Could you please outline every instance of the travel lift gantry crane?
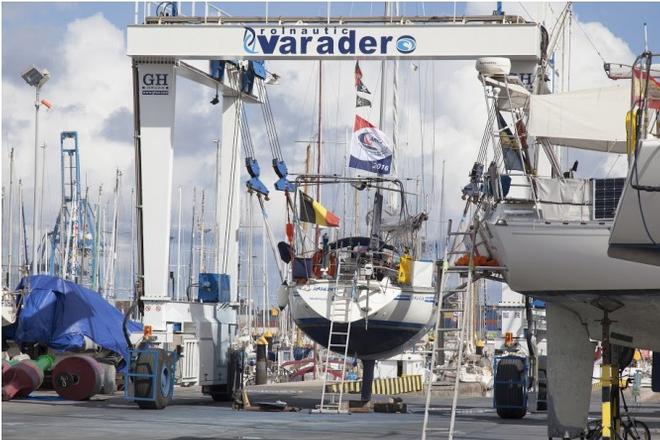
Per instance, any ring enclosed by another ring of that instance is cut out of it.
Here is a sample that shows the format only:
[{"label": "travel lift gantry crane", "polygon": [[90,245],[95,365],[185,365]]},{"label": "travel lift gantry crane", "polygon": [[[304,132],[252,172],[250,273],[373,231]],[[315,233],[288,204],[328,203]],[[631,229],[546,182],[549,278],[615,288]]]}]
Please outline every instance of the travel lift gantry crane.
[{"label": "travel lift gantry crane", "polygon": [[50,247],[47,272],[52,275],[57,275],[88,287],[96,288],[95,281],[97,277],[97,226],[94,213],[88,201],[88,196],[82,197],[80,166],[80,153],[77,131],[65,131],[60,133],[61,161],[61,183],[62,197],[60,210],[53,231],[48,233],[48,243],[44,244]]},{"label": "travel lift gantry crane", "polygon": [[[199,383],[205,392],[215,396],[230,393],[228,349],[235,332],[236,312],[232,305],[237,304],[236,289],[238,264],[239,151],[236,136],[241,136],[240,119],[236,117],[239,94],[238,70],[233,63],[224,63],[225,73],[217,79],[187,64],[183,60],[366,60],[473,60],[485,57],[505,57],[511,59],[513,72],[526,78],[533,77],[542,59],[545,32],[539,24],[527,22],[519,16],[501,15],[461,17],[283,17],[271,24],[263,17],[186,16],[175,10],[173,2],[167,13],[157,16],[145,16],[143,24],[136,23],[127,28],[127,53],[133,62],[138,262],[136,293],[144,324],[152,327],[155,341],[170,349],[182,341],[180,332],[192,331],[186,344],[193,348],[183,351],[188,357],[186,365],[199,356]],[[228,276],[229,296],[225,303],[176,302],[168,296],[168,259],[172,181],[175,93],[177,76],[183,76],[222,94],[223,109],[216,202],[216,226],[218,233],[217,254],[216,273]],[[246,103],[260,102],[261,79],[255,79],[257,86],[240,98]],[[170,372],[161,369],[148,375],[160,385],[167,385]],[[287,177],[280,153],[273,156],[278,177]]]}]

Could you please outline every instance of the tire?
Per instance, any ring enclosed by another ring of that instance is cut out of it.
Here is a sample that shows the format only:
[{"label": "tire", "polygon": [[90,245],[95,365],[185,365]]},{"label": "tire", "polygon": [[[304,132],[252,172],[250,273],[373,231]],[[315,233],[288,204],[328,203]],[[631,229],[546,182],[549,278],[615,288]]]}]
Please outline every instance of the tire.
[{"label": "tire", "polygon": [[504,419],[519,419],[524,417],[526,413],[526,391],[524,383],[518,383],[523,381],[525,368],[524,359],[515,357],[502,358],[498,363],[497,370],[495,374],[494,398],[497,414]]},{"label": "tire", "polygon": [[229,402],[235,400],[235,393],[239,387],[240,388],[239,384],[241,380],[241,373],[243,370],[242,362],[244,361],[242,351],[231,350],[229,353],[229,359],[227,371],[227,384],[210,386],[209,394],[210,394],[214,402]]},{"label": "tire", "polygon": [[210,394],[214,402],[227,402],[233,400],[233,392],[227,390],[229,386],[225,385],[216,385],[218,386],[213,386]]},{"label": "tire", "polygon": [[634,419],[629,423],[624,424],[624,440],[650,440],[651,436],[650,431],[648,427],[645,423]]},{"label": "tire", "polygon": [[547,375],[545,370],[538,369],[538,388],[537,407],[537,411],[547,411],[547,400],[548,396],[547,389]]},{"label": "tire", "polygon": [[538,395],[537,406],[537,411],[547,411],[548,408],[547,403],[547,389],[546,385],[539,385]]},{"label": "tire", "polygon": [[[139,354],[134,364],[133,370],[135,373],[152,375],[157,363],[159,368],[155,378],[147,377],[143,378],[137,377],[133,378],[134,384],[135,397],[142,398],[152,398],[155,400],[136,400],[137,405],[142,409],[163,409],[168,406],[173,394],[173,383],[174,379],[173,372],[172,363],[169,356],[162,350],[155,350],[155,352],[144,352]],[[155,385],[155,393],[151,388]]]}]

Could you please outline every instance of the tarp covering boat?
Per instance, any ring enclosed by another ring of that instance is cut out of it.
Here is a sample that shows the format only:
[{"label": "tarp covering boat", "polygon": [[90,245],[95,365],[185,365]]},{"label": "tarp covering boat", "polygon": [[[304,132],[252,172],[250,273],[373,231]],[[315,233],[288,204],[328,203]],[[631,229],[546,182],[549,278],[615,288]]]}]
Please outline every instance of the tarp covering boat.
[{"label": "tarp covering boat", "polygon": [[547,95],[530,95],[528,131],[531,136],[548,138],[552,144],[584,149],[617,153],[626,153],[626,132],[625,128],[626,114],[630,107],[630,83],[626,81],[614,86]]},{"label": "tarp covering boat", "polygon": [[557,179],[541,177],[534,178],[539,207],[545,220],[562,221],[587,221],[591,219],[592,190],[591,181],[584,179]]},{"label": "tarp covering boat", "polygon": [[[122,325],[124,317],[120,311],[110,304],[96,292],[60,278],[46,275],[36,275],[22,279],[17,290],[23,289],[29,286],[29,292],[23,296],[23,304],[18,317],[14,338],[17,343],[42,343],[57,351],[75,351],[85,347],[85,336],[105,349],[115,352],[126,358],[128,354],[128,346],[123,333]],[[142,332],[142,325],[129,320],[128,332]]]}]

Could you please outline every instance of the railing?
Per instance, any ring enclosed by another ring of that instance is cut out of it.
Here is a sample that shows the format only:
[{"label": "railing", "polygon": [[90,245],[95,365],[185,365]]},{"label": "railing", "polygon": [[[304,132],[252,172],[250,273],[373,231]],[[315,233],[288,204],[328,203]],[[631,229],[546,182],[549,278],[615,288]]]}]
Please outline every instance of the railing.
[{"label": "railing", "polygon": [[[134,1],[134,24],[139,24],[154,23],[147,18],[159,18],[166,21],[173,17],[187,17],[202,18],[204,23],[213,18],[215,22],[219,17],[229,17],[231,15],[221,8],[212,2],[204,1],[197,1],[183,2],[179,1],[173,2]],[[201,13],[202,11],[204,15],[197,15]]]},{"label": "railing", "polygon": [[[362,252],[358,250],[329,250],[325,256],[324,261],[311,261],[311,273],[309,279],[321,279],[336,280],[342,276],[353,275],[359,267],[358,278],[370,279],[378,270],[386,277],[390,278],[391,282],[396,283],[398,275],[398,265],[391,265],[377,264],[377,262],[389,260],[393,262],[394,253],[390,252],[376,251],[368,251]],[[320,251],[312,252],[311,251],[298,256],[309,258],[309,255],[315,255]],[[334,266],[334,270],[329,269]]]}]

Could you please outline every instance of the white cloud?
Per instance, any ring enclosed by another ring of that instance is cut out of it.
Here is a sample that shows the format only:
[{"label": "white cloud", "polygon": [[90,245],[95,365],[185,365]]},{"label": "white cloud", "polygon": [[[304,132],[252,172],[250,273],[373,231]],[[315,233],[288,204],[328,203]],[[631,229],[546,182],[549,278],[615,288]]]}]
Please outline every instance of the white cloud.
[{"label": "white cloud", "polygon": [[[43,95],[55,102],[56,108],[41,115],[42,139],[48,143],[48,200],[47,223],[53,222],[59,201],[59,131],[76,129],[80,136],[82,166],[95,201],[96,186],[103,182],[106,197],[111,191],[115,167],[125,170],[122,214],[125,232],[129,218],[128,203],[133,173],[132,122],[125,112],[132,113],[132,93],[130,59],[125,55],[124,31],[110,23],[101,13],[69,23],[61,41],[48,41],[53,63],[59,62],[64,69],[44,87]],[[436,170],[434,199],[430,201],[433,222],[437,222],[441,163],[446,160],[446,187],[447,217],[457,217],[463,205],[459,195],[480,144],[485,118],[484,97],[472,62],[438,62],[417,62],[419,69],[415,72],[408,61],[400,63],[400,171],[402,176],[419,177],[423,165],[427,181],[426,191],[431,192],[431,171]],[[181,79],[178,84],[177,129],[175,151],[174,187],[184,185],[184,226],[187,237],[192,186],[204,187],[211,194],[214,186],[215,148],[212,141],[218,137],[220,107],[207,104],[214,92]],[[290,172],[303,172],[306,145],[295,141],[315,138],[318,63],[306,61],[275,61],[268,63],[268,69],[281,75],[281,85],[269,87],[277,128]],[[17,147],[16,169],[26,178],[25,188],[28,194],[31,186],[33,135],[33,90],[23,84],[3,79],[3,159],[8,157],[8,146]],[[354,112],[353,62],[324,62],[323,116],[325,141],[344,141],[346,129],[351,130]],[[607,84],[600,59],[576,22],[572,29],[572,89]],[[628,45],[600,23],[581,23],[584,29],[609,62],[629,62],[634,57]],[[254,106],[249,113],[264,182],[271,188],[275,178],[272,169],[260,110]],[[562,4],[552,4],[552,8],[540,3],[504,3],[505,11],[545,21],[547,29],[551,29]],[[362,62],[364,79],[372,92],[373,108],[370,118],[377,123],[380,91],[380,62]],[[272,189],[272,199],[266,206],[277,238],[283,238],[285,211],[283,198]],[[344,144],[325,144],[323,161],[327,171],[340,172],[344,166]],[[468,3],[468,13],[491,14],[495,3]],[[104,136],[112,122],[128,125],[116,127],[117,136]],[[421,133],[420,120],[423,125],[425,157],[420,156]],[[384,129],[391,133],[391,104]],[[207,224],[211,221],[214,207],[207,208]],[[611,159],[600,169],[607,172],[615,159]],[[7,161],[3,160],[4,176],[8,175]],[[423,109],[419,106],[420,78]],[[175,211],[179,199],[173,190]],[[435,168],[431,162],[434,148],[436,159]],[[124,247],[128,246],[128,235],[124,233]],[[432,129],[434,121],[436,134],[434,144]],[[387,87],[391,95],[391,77]],[[327,206],[339,212],[339,206]],[[197,63],[204,70],[206,63]]]}]

